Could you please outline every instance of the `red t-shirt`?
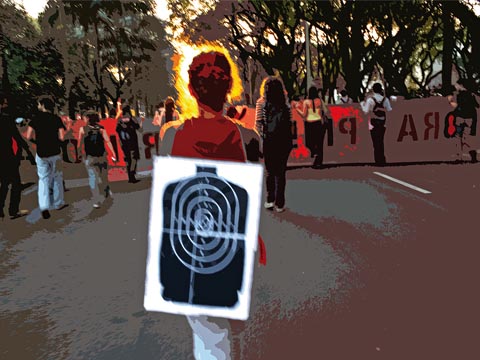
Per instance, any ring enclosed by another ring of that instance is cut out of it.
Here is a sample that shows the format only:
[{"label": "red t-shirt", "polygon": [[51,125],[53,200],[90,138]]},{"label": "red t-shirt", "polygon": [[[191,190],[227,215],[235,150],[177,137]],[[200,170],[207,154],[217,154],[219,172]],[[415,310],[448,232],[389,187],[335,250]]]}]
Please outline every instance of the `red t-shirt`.
[{"label": "red t-shirt", "polygon": [[194,158],[206,158],[215,160],[238,161],[245,162],[246,160],[241,136],[237,125],[229,119],[222,117],[212,119],[194,118],[185,121],[182,126],[177,129],[174,139],[172,149],[170,154],[174,156]]},{"label": "red t-shirt", "polygon": [[[203,158],[215,160],[221,160],[243,162],[247,161],[241,134],[238,126],[230,119],[223,117],[210,119],[200,118],[194,118],[187,120],[172,133],[168,131],[172,128],[166,130],[164,139],[167,143],[171,143],[171,149],[166,151],[173,156],[193,158]],[[266,250],[265,245],[261,237],[258,237],[259,247],[259,263],[266,265]],[[169,127],[175,127],[174,123],[170,123]],[[175,137],[172,139],[167,139],[171,136]]]}]

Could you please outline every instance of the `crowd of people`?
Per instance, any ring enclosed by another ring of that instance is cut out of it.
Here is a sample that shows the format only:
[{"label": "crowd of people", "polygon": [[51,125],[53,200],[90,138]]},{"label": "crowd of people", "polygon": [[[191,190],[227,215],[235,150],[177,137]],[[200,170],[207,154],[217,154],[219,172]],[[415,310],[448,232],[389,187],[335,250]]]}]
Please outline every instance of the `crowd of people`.
[{"label": "crowd of people", "polygon": [[[227,97],[232,87],[231,67],[227,58],[220,52],[207,52],[196,55],[188,70],[190,94],[198,104],[198,116],[182,120],[173,98],[169,97],[157,105],[152,123],[161,128],[159,155],[242,162],[258,162],[262,157],[265,168],[266,196],[264,204],[265,209],[281,213],[287,206],[285,196],[287,161],[292,150],[296,124],[292,119],[292,111],[296,111],[305,123],[305,143],[311,154],[314,169],[323,167],[323,145],[331,115],[319,88],[311,86],[303,103],[290,102],[281,78],[267,76],[262,83],[255,113],[255,129],[247,129],[240,120],[245,116],[245,110],[240,112],[233,106],[226,107]],[[0,158],[2,165],[0,169],[0,217],[5,218],[4,207],[9,187],[11,191],[8,212],[12,220],[28,214],[28,210],[21,210],[19,206],[21,196],[20,155],[24,150],[31,164],[36,165],[38,177],[38,206],[44,219],[50,218],[50,211],[63,209],[69,205],[65,201],[62,168],[62,149],[68,124],[55,114],[55,102],[49,97],[38,98],[38,111],[30,121],[24,138],[19,132],[14,119],[9,112],[9,96],[0,92]],[[118,160],[107,130],[94,108],[84,113],[85,123],[78,131],[77,150],[82,156],[88,176],[94,208],[100,208],[104,200],[113,195],[108,181],[108,156],[114,163]],[[187,316],[193,332],[195,358],[205,358],[230,359],[231,330],[228,320],[203,316]],[[136,173],[139,156],[138,133],[142,131],[145,118],[136,119],[130,107],[119,100],[116,108],[110,111],[125,159],[128,183],[137,183]],[[362,111],[368,116],[375,163],[380,166],[386,165],[384,142],[388,114],[393,106],[380,83],[374,83],[373,93],[360,103]],[[464,79],[456,83],[457,95],[449,94],[448,99],[453,109],[447,118],[446,136],[466,138],[468,127],[470,136],[475,136],[477,122],[476,109],[480,107]],[[337,104],[349,104],[353,102],[346,91],[342,89]],[[29,144],[25,139],[34,142],[37,151],[35,157]],[[476,159],[476,151],[471,155]]]}]

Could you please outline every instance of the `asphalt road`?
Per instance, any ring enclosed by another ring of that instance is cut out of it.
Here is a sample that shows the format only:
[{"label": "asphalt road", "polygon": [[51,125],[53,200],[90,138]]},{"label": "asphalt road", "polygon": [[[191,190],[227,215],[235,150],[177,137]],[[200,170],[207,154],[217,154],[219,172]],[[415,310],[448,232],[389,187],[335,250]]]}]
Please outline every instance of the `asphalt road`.
[{"label": "asphalt road", "polygon": [[[475,359],[480,357],[477,342],[480,294],[477,277],[480,272],[477,204],[480,194],[480,164],[387,167],[342,167],[319,170],[301,168],[288,171],[287,211],[282,214],[262,211],[261,232],[267,247],[267,266],[255,265],[251,312],[249,321],[232,321],[235,359]],[[134,185],[118,182],[113,184],[114,199],[99,210],[94,210],[84,183],[67,181],[66,201],[71,205],[48,220],[40,219],[38,209],[22,219],[0,221],[0,358],[5,360],[56,359],[120,360],[125,359],[191,359],[192,342],[190,329],[184,317],[160,313],[145,312],[142,306],[145,274],[150,179]],[[36,200],[32,186],[22,201],[22,208],[35,208]],[[400,180],[420,189],[414,189],[394,180]]]}]

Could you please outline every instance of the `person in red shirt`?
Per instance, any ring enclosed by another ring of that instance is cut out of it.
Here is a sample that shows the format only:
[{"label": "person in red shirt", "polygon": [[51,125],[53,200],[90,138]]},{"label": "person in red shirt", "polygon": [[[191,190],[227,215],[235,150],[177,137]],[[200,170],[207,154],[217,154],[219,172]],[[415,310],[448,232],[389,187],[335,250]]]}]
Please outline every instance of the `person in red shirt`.
[{"label": "person in red shirt", "polygon": [[[227,96],[231,90],[232,84],[231,66],[226,56],[219,52],[210,52],[197,55],[193,60],[188,71],[189,77],[189,91],[196,100],[198,105],[199,115],[190,119],[167,122],[160,130],[160,155],[169,155],[182,157],[232,161],[238,162],[253,161],[258,160],[258,154],[245,149],[258,148],[259,138],[255,130],[249,130],[240,125],[237,121],[222,115]],[[212,358],[219,359],[230,359],[230,332],[230,325],[227,319],[202,316],[188,316],[189,323],[193,331],[194,343],[194,355],[196,359]]]}]

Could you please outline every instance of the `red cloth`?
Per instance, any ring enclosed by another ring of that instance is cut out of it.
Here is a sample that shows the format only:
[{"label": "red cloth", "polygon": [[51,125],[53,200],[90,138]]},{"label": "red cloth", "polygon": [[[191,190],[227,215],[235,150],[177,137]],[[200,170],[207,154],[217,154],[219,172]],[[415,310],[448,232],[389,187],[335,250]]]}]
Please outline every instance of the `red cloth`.
[{"label": "red cloth", "polygon": [[[246,161],[246,155],[243,148],[242,139],[237,125],[227,118],[223,117],[213,119],[197,118],[186,120],[182,126],[176,131],[172,149],[170,154],[176,156],[194,158],[198,158],[244,162]],[[259,263],[266,266],[266,248],[261,236],[258,237],[259,257]]]},{"label": "red cloth", "polygon": [[18,150],[18,145],[15,139],[13,137],[12,139],[12,148],[14,155],[16,155]]}]

